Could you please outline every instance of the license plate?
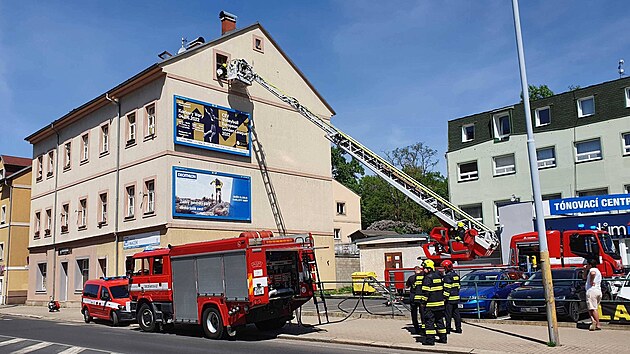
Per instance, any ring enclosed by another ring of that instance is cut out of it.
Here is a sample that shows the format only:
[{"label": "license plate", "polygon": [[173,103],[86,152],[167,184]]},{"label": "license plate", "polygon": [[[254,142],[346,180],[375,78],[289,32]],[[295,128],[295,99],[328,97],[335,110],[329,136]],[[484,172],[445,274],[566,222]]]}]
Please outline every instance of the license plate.
[{"label": "license plate", "polygon": [[463,304],[459,303],[457,304],[459,305],[457,305],[459,309],[462,309],[463,308]]},{"label": "license plate", "polygon": [[536,313],[538,312],[538,308],[534,307],[525,307],[520,309],[521,312]]}]

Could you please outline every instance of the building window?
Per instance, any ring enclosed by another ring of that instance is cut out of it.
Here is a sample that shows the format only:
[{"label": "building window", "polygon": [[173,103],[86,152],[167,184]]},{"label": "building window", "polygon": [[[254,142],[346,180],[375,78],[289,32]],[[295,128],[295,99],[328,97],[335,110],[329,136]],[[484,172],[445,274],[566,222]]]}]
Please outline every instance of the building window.
[{"label": "building window", "polygon": [[0,179],[4,179],[5,177],[4,169],[0,169]]},{"label": "building window", "polygon": [[462,128],[462,142],[466,142],[473,141],[475,137],[475,125],[473,124],[469,124],[467,125],[463,125]]},{"label": "building window", "polygon": [[469,162],[458,164],[458,178],[459,182],[470,181],[478,179],[478,170],[477,161],[472,161],[474,162]]},{"label": "building window", "polygon": [[99,258],[98,261],[99,266],[101,274],[101,276],[106,277],[107,275],[107,259],[105,258]]},{"label": "building window", "polygon": [[83,259],[76,259],[75,286],[75,291],[82,291],[84,285],[87,280],[89,280],[89,261],[88,257]]},{"label": "building window", "polygon": [[52,150],[48,152],[48,166],[47,177],[52,177],[54,174],[54,150]]},{"label": "building window", "polygon": [[46,290],[47,276],[47,264],[45,263],[38,263],[37,272],[37,276],[36,291],[39,292],[45,292]]},{"label": "building window", "polygon": [[625,193],[630,194],[630,184],[624,186],[625,192]]},{"label": "building window", "polygon": [[215,52],[215,71],[214,78],[217,80],[222,80],[226,79],[227,75],[227,65],[230,59],[229,56],[224,53],[221,53]]},{"label": "building window", "polygon": [[52,218],[52,210],[50,209],[46,209],[45,212],[46,216],[45,225],[44,236],[47,237],[51,236]]},{"label": "building window", "polygon": [[255,35],[253,35],[253,43],[252,41],[253,48],[256,52],[257,51],[261,53],[264,53],[264,40],[262,37]]},{"label": "building window", "polygon": [[577,193],[578,197],[597,196],[603,195],[607,195],[608,193],[608,188],[600,188],[598,189],[593,189],[589,190],[577,191]]},{"label": "building window", "polygon": [[542,107],[544,108],[540,108],[536,109],[535,113],[536,127],[544,126],[550,124],[551,120],[550,107]]},{"label": "building window", "polygon": [[510,174],[514,174],[516,172],[515,167],[515,157],[514,153],[509,155],[506,155],[493,158],[494,166],[494,176],[498,176]]},{"label": "building window", "polygon": [[341,230],[337,228],[334,229],[334,234],[333,236],[334,240],[341,240]]},{"label": "building window", "polygon": [[107,212],[108,212],[107,208],[108,204],[107,202],[108,197],[107,193],[101,193],[99,196],[99,211],[100,209],[99,218],[99,225],[103,225],[107,224]]},{"label": "building window", "polygon": [[65,233],[68,232],[69,212],[69,203],[65,203],[62,205],[61,222],[61,233]]},{"label": "building window", "polygon": [[623,155],[625,156],[630,155],[630,133],[624,133],[623,135],[622,133],[623,151]]},{"label": "building window", "polygon": [[505,138],[509,136],[511,132],[510,122],[510,118],[508,112],[503,114],[498,114],[493,116],[494,130],[495,138],[500,140]]},{"label": "building window", "polygon": [[152,178],[152,180],[145,181],[144,192],[147,197],[147,201],[144,213],[147,214],[151,214],[155,212],[155,182]]},{"label": "building window", "polygon": [[482,211],[482,205],[480,204],[471,204],[473,205],[469,205],[459,206],[461,210],[472,217],[476,220],[480,222],[483,222]]},{"label": "building window", "polygon": [[89,133],[82,135],[81,146],[81,162],[87,162],[89,158]]},{"label": "building window", "polygon": [[496,201],[494,202],[495,220],[495,225],[501,224],[500,223],[500,221],[499,208],[506,205],[512,204],[513,203],[509,200],[504,200],[502,201]]},{"label": "building window", "polygon": [[34,238],[36,238],[36,239],[40,237],[41,221],[41,214],[38,210],[38,212],[35,212],[34,229]]},{"label": "building window", "polygon": [[71,142],[68,142],[64,144],[64,170],[67,170],[71,168]]},{"label": "building window", "polygon": [[337,202],[336,205],[336,209],[337,215],[345,215],[346,213],[346,203],[344,202]]},{"label": "building window", "polygon": [[0,243],[0,260],[3,260],[4,258],[4,243]]},{"label": "building window", "polygon": [[2,224],[6,223],[6,205],[2,205],[1,207],[0,218],[0,223]]},{"label": "building window", "polygon": [[43,156],[38,156],[37,159],[37,180],[39,181],[42,179],[43,175]]},{"label": "building window", "polygon": [[87,198],[82,198],[84,199],[80,199],[79,203],[78,218],[78,223],[79,229],[83,229],[87,227]]},{"label": "building window", "polygon": [[548,194],[542,195],[542,199],[543,201],[548,200],[553,200],[562,199],[562,194],[560,193],[556,193],[552,194]]},{"label": "building window", "polygon": [[126,188],[126,218],[132,218],[134,217],[135,209],[135,186],[129,186],[127,187]]},{"label": "building window", "polygon": [[152,104],[146,107],[146,125],[147,129],[146,134],[147,137],[151,137],[155,135],[156,131],[156,123],[155,108],[155,104]]},{"label": "building window", "polygon": [[576,162],[584,162],[589,161],[598,160],[602,159],[601,143],[599,138],[593,140],[578,142],[575,143],[576,157]]},{"label": "building window", "polygon": [[127,147],[136,143],[136,117],[135,113],[132,113],[127,116]]},{"label": "building window", "polygon": [[106,124],[102,126],[101,127],[101,142],[100,151],[101,155],[107,154],[109,151],[109,126],[110,125]]},{"label": "building window", "polygon": [[594,96],[578,99],[577,104],[578,113],[578,117],[584,117],[592,115],[595,113],[595,109]]},{"label": "building window", "polygon": [[547,148],[542,148],[536,150],[538,169],[552,168],[556,166],[555,149],[554,147],[549,147]]},{"label": "building window", "polygon": [[625,97],[626,107],[630,107],[630,87],[626,88],[625,89]]}]

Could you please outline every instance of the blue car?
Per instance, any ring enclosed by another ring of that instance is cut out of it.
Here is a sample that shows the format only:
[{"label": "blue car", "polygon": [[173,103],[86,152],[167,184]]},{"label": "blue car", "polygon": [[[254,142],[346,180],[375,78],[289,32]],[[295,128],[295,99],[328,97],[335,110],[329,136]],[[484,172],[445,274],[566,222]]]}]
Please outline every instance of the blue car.
[{"label": "blue car", "polygon": [[507,312],[507,297],[513,290],[520,286],[520,283],[514,281],[522,279],[522,272],[512,269],[498,270],[494,269],[492,270],[476,270],[464,275],[461,279],[460,298],[459,309],[461,314],[480,314],[492,318],[497,318],[501,312]]}]

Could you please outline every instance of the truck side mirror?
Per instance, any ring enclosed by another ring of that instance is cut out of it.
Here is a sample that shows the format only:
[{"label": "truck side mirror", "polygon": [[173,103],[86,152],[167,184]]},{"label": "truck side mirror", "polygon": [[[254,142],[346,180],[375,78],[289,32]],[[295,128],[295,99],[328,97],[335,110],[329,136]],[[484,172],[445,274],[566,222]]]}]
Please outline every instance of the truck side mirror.
[{"label": "truck side mirror", "polygon": [[135,263],[133,258],[127,258],[126,261],[126,273],[128,274],[132,274],[134,271],[134,267]]}]

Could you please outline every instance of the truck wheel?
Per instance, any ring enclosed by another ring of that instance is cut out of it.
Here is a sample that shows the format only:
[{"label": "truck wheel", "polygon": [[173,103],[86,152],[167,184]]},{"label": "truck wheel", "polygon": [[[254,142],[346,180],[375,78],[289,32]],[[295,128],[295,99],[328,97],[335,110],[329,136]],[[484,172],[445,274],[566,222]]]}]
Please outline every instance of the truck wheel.
[{"label": "truck wheel", "polygon": [[149,305],[145,303],[141,306],[137,316],[137,320],[140,327],[142,331],[147,332],[154,332],[157,328],[155,319],[155,315],[153,311]]},{"label": "truck wheel", "polygon": [[110,320],[112,324],[113,327],[115,327],[119,325],[119,317],[116,312],[117,311],[112,310],[110,313]]},{"label": "truck wheel", "polygon": [[82,312],[83,314],[84,321],[85,323],[89,323],[91,320],[91,316],[90,316],[88,308],[86,308],[88,307],[84,308]]},{"label": "truck wheel", "polygon": [[259,331],[271,331],[281,329],[286,324],[287,320],[286,318],[275,318],[273,319],[256,322],[255,325]]},{"label": "truck wheel", "polygon": [[224,325],[222,320],[221,313],[215,307],[209,307],[204,310],[203,315],[203,326],[204,332],[207,337],[211,339],[222,339],[226,333]]}]

